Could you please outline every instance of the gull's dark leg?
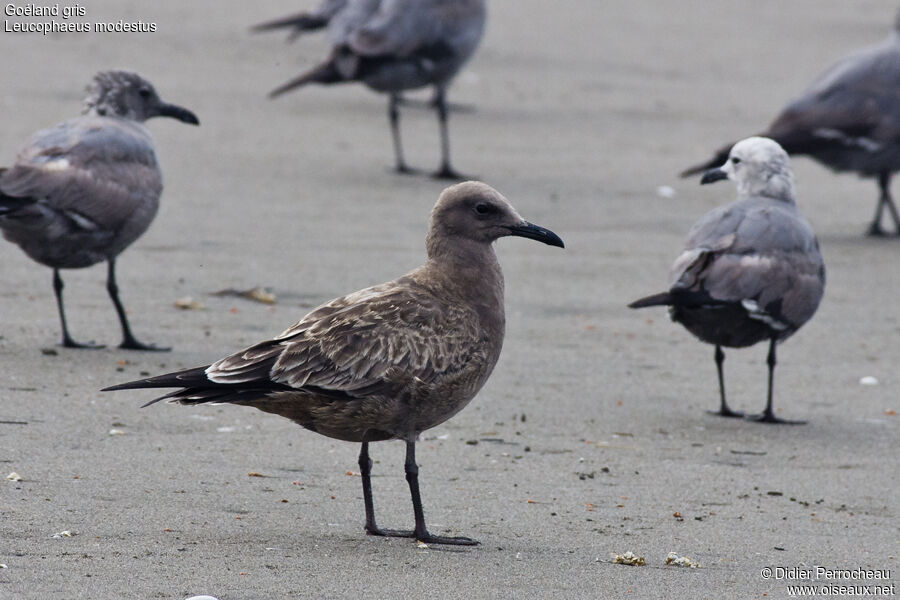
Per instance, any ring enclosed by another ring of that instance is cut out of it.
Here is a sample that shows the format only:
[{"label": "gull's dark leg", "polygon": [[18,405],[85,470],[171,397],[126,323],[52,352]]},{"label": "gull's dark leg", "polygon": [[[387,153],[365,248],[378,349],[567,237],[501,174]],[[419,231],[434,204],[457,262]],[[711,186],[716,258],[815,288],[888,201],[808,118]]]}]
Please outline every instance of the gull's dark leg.
[{"label": "gull's dark leg", "polygon": [[[378,528],[375,520],[371,484],[371,479],[372,461],[369,456],[368,451],[368,442],[362,442],[358,461],[362,482],[366,517],[365,530],[367,534],[383,536],[390,534],[383,531]],[[393,532],[398,534],[405,533],[405,537],[412,537],[412,532]]]},{"label": "gull's dark leg", "polygon": [[886,173],[881,176],[879,182],[882,189],[882,197],[884,198],[884,202],[888,208],[894,222],[895,232],[896,235],[900,235],[900,215],[890,193],[890,185],[891,173]]},{"label": "gull's dark leg", "polygon": [[719,411],[708,411],[712,414],[727,417],[744,417],[743,413],[738,411],[734,411],[729,408],[726,401],[723,367],[725,356],[723,351],[720,345],[716,345],[714,357],[716,364],[718,376],[720,393],[720,407]]},{"label": "gull's dark leg", "polygon": [[364,442],[359,455],[359,464],[363,487],[366,521],[365,530],[367,534],[379,536],[416,538],[419,542],[454,545],[476,545],[480,542],[464,537],[447,537],[431,535],[426,528],[418,483],[418,468],[415,461],[415,437],[406,442],[406,457],[405,466],[406,478],[409,486],[413,504],[416,525],[414,531],[381,529],[377,526],[375,521],[370,479],[372,462],[368,454],[368,443]]},{"label": "gull's dark leg", "polygon": [[461,180],[465,178],[454,170],[451,165],[450,158],[450,151],[448,127],[448,110],[445,90],[441,85],[435,88],[435,96],[434,101],[439,120],[441,141],[441,165],[438,171],[433,174],[433,177],[441,179]]},{"label": "gull's dark leg", "polygon": [[105,347],[102,345],[98,345],[91,343],[79,343],[73,340],[68,331],[62,294],[64,285],[58,269],[53,269],[53,288],[55,293],[62,330],[62,339],[60,345],[64,347],[73,348],[97,349]]},{"label": "gull's dark leg", "polygon": [[108,262],[108,267],[107,290],[116,309],[120,322],[123,334],[123,340],[119,347],[122,349],[155,351],[170,351],[169,347],[158,347],[154,345],[141,343],[132,334],[127,318],[125,310],[119,298],[118,291],[118,287],[115,278],[115,259],[111,258]]},{"label": "gull's dark leg", "polygon": [[399,106],[402,101],[400,94],[392,93],[389,98],[388,113],[391,128],[395,157],[395,172],[403,174],[412,174],[416,172],[409,168],[406,163],[403,156],[401,137],[399,125]]},{"label": "gull's dark leg", "polygon": [[890,190],[891,172],[884,172],[878,175],[878,181],[880,193],[873,220],[867,231],[867,235],[874,236],[880,236],[885,235],[885,231],[881,225],[881,219],[884,207],[887,207],[890,214],[894,222],[895,230],[896,235],[900,235],[900,216],[891,196]]},{"label": "gull's dark leg", "polygon": [[769,351],[767,356],[768,374],[768,383],[767,404],[763,414],[749,416],[748,419],[763,423],[784,424],[805,424],[805,421],[797,421],[780,419],[774,415],[773,408],[773,394],[774,370],[776,363],[776,353],[775,348],[777,339],[773,337],[770,341]]},{"label": "gull's dark leg", "polygon": [[406,478],[409,485],[413,505],[415,521],[415,536],[418,541],[426,543],[461,545],[478,545],[478,541],[465,537],[447,537],[431,535],[426,528],[418,481],[418,467],[415,460],[415,438],[411,436],[406,442],[406,457],[405,464]]}]

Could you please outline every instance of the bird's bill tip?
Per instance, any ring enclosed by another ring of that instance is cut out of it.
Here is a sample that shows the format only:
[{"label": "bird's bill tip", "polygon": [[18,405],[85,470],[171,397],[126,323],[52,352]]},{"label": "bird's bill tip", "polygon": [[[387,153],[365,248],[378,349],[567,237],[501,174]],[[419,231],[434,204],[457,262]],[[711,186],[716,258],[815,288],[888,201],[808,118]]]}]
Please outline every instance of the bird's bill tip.
[{"label": "bird's bill tip", "polygon": [[565,248],[563,240],[556,234],[550,230],[526,221],[521,224],[510,228],[510,235],[526,238],[542,242],[548,245]]},{"label": "bird's bill tip", "polygon": [[700,181],[701,184],[707,184],[722,180],[728,178],[728,174],[721,168],[717,167],[705,171]]},{"label": "bird's bill tip", "polygon": [[179,106],[171,104],[165,104],[159,108],[159,115],[174,118],[188,124],[196,125],[200,124],[198,117],[191,111]]}]

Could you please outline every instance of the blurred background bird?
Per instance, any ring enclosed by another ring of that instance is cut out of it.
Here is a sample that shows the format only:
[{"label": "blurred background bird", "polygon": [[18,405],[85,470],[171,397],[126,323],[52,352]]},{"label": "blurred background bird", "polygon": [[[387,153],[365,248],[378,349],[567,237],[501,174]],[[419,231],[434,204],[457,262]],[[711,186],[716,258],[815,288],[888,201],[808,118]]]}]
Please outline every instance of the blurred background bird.
[{"label": "blurred background bird", "polygon": [[389,95],[388,111],[395,154],[395,170],[400,173],[416,173],[405,162],[399,125],[399,109],[404,91],[434,86],[433,106],[438,115],[441,141],[441,165],[432,176],[445,179],[464,179],[451,166],[448,126],[447,89],[452,80],[473,54],[482,39],[486,17],[485,0],[324,0],[317,9],[263,23],[253,27],[254,31],[290,29],[289,41],[307,31],[326,29],[332,52],[328,59],[272,91],[271,98],[310,83],[329,84],[361,82],[371,89]]},{"label": "blurred background bird", "polygon": [[[887,39],[861,49],[843,58],[815,79],[808,88],[788,104],[761,135],[775,140],[790,154],[807,155],[833,170],[855,172],[862,177],[877,178],[880,192],[873,219],[867,230],[868,235],[878,236],[886,233],[880,222],[886,209],[894,223],[895,234],[900,235],[900,216],[890,192],[892,174],[900,168],[900,24],[900,12]],[[733,143],[719,149],[710,160],[687,169],[680,174],[684,177],[699,174],[724,162]]]}]

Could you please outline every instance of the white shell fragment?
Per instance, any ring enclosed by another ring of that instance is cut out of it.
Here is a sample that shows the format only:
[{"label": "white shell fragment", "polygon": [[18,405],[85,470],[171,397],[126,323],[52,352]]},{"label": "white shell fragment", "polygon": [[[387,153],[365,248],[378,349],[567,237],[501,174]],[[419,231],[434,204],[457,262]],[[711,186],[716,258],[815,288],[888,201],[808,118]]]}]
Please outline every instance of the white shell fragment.
[{"label": "white shell fragment", "polygon": [[879,384],[879,380],[873,376],[865,376],[859,379],[859,385],[870,386],[874,386]]},{"label": "white shell fragment", "polygon": [[646,559],[642,556],[636,556],[632,551],[628,551],[623,554],[611,554],[613,564],[622,564],[632,566],[642,566],[646,565]]},{"label": "white shell fragment", "polygon": [[187,600],[218,600],[218,599],[212,596],[206,595],[203,595],[199,596],[193,596],[186,599]]},{"label": "white shell fragment", "polygon": [[23,481],[23,479],[19,474],[15,472],[11,472],[6,476],[6,480],[16,482]]},{"label": "white shell fragment", "polygon": [[108,435],[113,436],[117,436],[124,435],[125,433],[122,429],[113,428],[109,430]]},{"label": "white shell fragment", "polygon": [[64,530],[51,536],[54,539],[56,539],[74,537],[76,534],[68,530]]},{"label": "white shell fragment", "polygon": [[684,556],[679,557],[675,552],[669,552],[666,557],[665,564],[679,567],[692,568],[703,568],[698,562],[694,561],[688,557]]}]

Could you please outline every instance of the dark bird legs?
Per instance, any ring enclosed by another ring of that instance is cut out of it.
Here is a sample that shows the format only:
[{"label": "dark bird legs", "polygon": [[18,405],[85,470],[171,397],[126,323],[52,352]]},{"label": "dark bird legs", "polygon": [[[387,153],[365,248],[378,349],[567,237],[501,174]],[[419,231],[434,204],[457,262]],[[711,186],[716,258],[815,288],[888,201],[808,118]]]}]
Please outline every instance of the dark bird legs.
[{"label": "dark bird legs", "polygon": [[776,346],[777,340],[773,337],[770,341],[769,349],[767,357],[768,373],[768,390],[766,407],[763,413],[746,417],[754,421],[775,424],[784,424],[799,425],[806,424],[806,421],[796,420],[788,420],[779,418],[774,415],[773,406],[773,393],[774,371],[776,363]]},{"label": "dark bird legs", "polygon": [[92,343],[80,343],[75,341],[70,335],[67,326],[62,293],[64,284],[59,273],[59,269],[53,268],[53,287],[57,303],[62,330],[62,339],[60,345],[64,347],[71,348],[99,349],[106,347],[103,345],[99,345]]},{"label": "dark bird legs", "polygon": [[[132,350],[157,351],[170,351],[169,347],[158,347],[152,344],[145,344],[137,340],[131,330],[124,307],[119,297],[119,292],[115,277],[115,258],[108,260],[107,290],[114,305],[122,328],[123,340],[118,348]],[[59,313],[62,330],[62,339],[60,345],[69,348],[100,349],[106,346],[92,343],[79,343],[72,338],[68,330],[62,293],[64,285],[58,268],[53,268],[53,285]]]},{"label": "dark bird legs", "polygon": [[884,172],[878,175],[878,181],[880,193],[873,220],[867,231],[867,235],[872,236],[881,236],[886,235],[886,231],[881,227],[881,218],[886,206],[894,222],[895,230],[895,235],[900,235],[900,215],[893,201],[890,191],[890,183],[892,175],[890,172]]},{"label": "dark bird legs", "polygon": [[137,340],[132,333],[129,323],[127,319],[126,312],[119,298],[118,287],[115,278],[115,259],[111,258],[108,262],[107,290],[116,309],[121,325],[123,336],[123,341],[118,347],[122,349],[152,351],[170,351],[171,347],[159,347],[152,344],[145,344]]},{"label": "dark bird legs", "polygon": [[368,535],[391,537],[415,538],[418,542],[453,545],[479,545],[478,541],[465,537],[452,537],[436,536],[429,533],[426,528],[418,481],[418,468],[415,458],[415,438],[406,440],[406,452],[405,467],[406,477],[410,490],[414,511],[415,527],[414,531],[381,529],[377,525],[375,520],[371,484],[371,476],[372,462],[368,453],[368,442],[362,442],[359,457],[359,464],[362,481],[366,519],[365,530]]},{"label": "dark bird legs", "polygon": [[720,409],[717,411],[708,411],[709,413],[725,417],[739,418],[744,416],[743,412],[731,410],[727,405],[726,398],[724,380],[723,365],[725,357],[724,353],[720,345],[716,345],[714,357],[717,369],[720,392]]},{"label": "dark bird legs", "polygon": [[[448,124],[449,109],[446,100],[446,94],[444,88],[436,87],[434,100],[432,104],[438,116],[441,140],[441,164],[439,169],[431,175],[437,179],[462,180],[467,178],[455,171],[451,166]],[[389,95],[388,113],[392,135],[395,157],[395,172],[402,174],[418,174],[417,170],[409,167],[404,158],[399,124],[400,120],[399,107],[405,101],[400,93],[393,93]]]},{"label": "dark bird legs", "polygon": [[741,417],[758,422],[776,424],[792,424],[797,425],[806,423],[807,421],[787,420],[776,417],[773,410],[773,396],[774,370],[776,363],[776,338],[771,338],[767,358],[768,376],[767,406],[761,414],[747,415],[739,411],[734,411],[727,406],[726,399],[723,368],[725,355],[720,345],[716,345],[714,356],[717,368],[720,391],[720,409],[709,413],[725,417]]}]

